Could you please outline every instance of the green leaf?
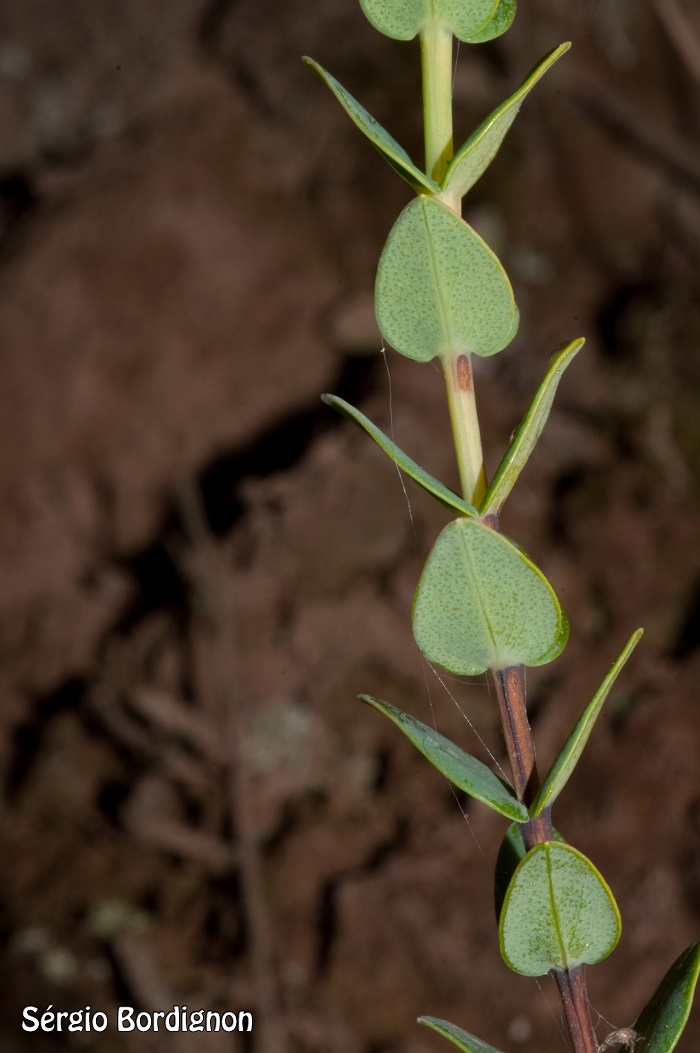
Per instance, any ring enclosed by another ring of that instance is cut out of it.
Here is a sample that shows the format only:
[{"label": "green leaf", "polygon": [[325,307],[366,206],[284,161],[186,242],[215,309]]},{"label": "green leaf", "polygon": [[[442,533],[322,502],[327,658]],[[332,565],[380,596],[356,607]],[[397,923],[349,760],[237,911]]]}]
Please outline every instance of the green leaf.
[{"label": "green leaf", "polygon": [[424,1016],[417,1018],[419,1023],[435,1031],[452,1042],[465,1053],[501,1053],[496,1048],[453,1024],[442,1019],[429,1016]]},{"label": "green leaf", "polygon": [[455,154],[443,178],[442,189],[463,197],[481,176],[495,156],[515,118],[524,99],[534,86],[554,63],[572,46],[567,41],[548,53],[528,75],[515,93],[494,110]]},{"label": "green leaf", "polygon": [[632,1029],[642,1037],[635,1046],[635,1053],[670,1053],[676,1046],[689,1016],[700,971],[700,940],[685,950],[669,969],[651,1000],[639,1016]]},{"label": "green leaf", "polygon": [[531,454],[548,418],[559,383],[565,370],[586,341],[582,337],[565,345],[551,357],[546,375],[525,416],[518,427],[489,487],[480,507],[480,515],[493,514],[499,512]]},{"label": "green leaf", "polygon": [[553,969],[567,969],[579,964],[592,964],[601,960],[613,950],[619,938],[621,926],[619,912],[611,891],[593,864],[571,845],[550,841],[538,845],[529,852],[518,866],[506,894],[499,924],[499,935],[502,956],[511,969],[524,975],[541,976]]},{"label": "green leaf", "polygon": [[357,424],[366,432],[400,469],[447,508],[458,514],[473,517],[477,515],[477,510],[443,484],[428,473],[407,455],[360,411],[337,396],[325,394],[321,396],[324,402]]},{"label": "green leaf", "polygon": [[362,10],[370,22],[383,34],[398,40],[411,40],[430,21],[439,22],[462,41],[476,40],[496,15],[499,7],[499,0],[360,0]]},{"label": "green leaf", "polygon": [[550,807],[562,791],[578,762],[606,699],[617,678],[643,634],[643,629],[638,629],[630,638],[622,652],[612,666],[606,677],[579,719],[531,805],[530,814],[534,817],[539,815],[545,808]]},{"label": "green leaf", "polygon": [[502,535],[473,519],[460,519],[452,522],[440,534],[429,556],[418,585],[413,609],[413,631],[416,642],[427,659],[458,675],[478,675],[488,669],[495,670],[518,664],[533,666],[544,664],[561,653],[568,635],[568,622],[551,586],[539,570],[519,548]]},{"label": "green leaf", "polygon": [[375,289],[377,321],[385,341],[406,357],[419,361],[428,361],[437,356],[453,356],[472,352],[484,356],[494,354],[503,348],[511,335],[516,312],[512,288],[500,262],[483,240],[452,210],[433,198],[419,196],[401,213],[392,230],[380,258]]},{"label": "green leaf", "polygon": [[386,716],[399,728],[438,771],[457,787],[506,817],[521,822],[528,821],[527,808],[516,798],[513,789],[502,781],[484,764],[465,752],[438,732],[388,703],[368,695],[359,695],[359,699]]},{"label": "green leaf", "polygon": [[[502,841],[497,858],[495,869],[495,899],[496,919],[499,920],[507,891],[513,876],[518,866],[526,854],[521,828],[518,823],[511,823]],[[565,843],[565,839],[554,829],[553,833],[555,841]]]},{"label": "green leaf", "polygon": [[516,0],[501,0],[495,13],[491,19],[483,29],[478,33],[470,37],[468,43],[482,43],[495,38],[501,35],[509,29],[515,17],[516,11]]},{"label": "green leaf", "polygon": [[311,58],[304,56],[302,60],[309,67],[325,82],[351,118],[389,164],[416,192],[439,193],[439,186],[415,165],[406,151],[396,141],[354,97],[328,72]]}]

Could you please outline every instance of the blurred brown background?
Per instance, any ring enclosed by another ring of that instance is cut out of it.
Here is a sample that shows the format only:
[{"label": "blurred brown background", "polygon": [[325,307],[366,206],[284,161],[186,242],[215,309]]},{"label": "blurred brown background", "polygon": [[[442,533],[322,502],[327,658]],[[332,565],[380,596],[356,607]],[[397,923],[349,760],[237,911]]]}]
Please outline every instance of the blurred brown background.
[{"label": "blurred brown background", "polygon": [[[5,0],[0,9],[0,797],[3,1050],[252,1050],[256,1053],[424,1053],[447,1045],[413,1023],[419,1012],[446,1016],[510,1053],[550,1053],[566,1048],[551,985],[510,975],[498,954],[492,908],[492,865],[505,824],[480,806],[460,799],[380,717],[352,700],[368,690],[437,725],[479,756],[503,758],[486,684],[450,684],[457,706],[423,665],[410,638],[409,606],[421,564],[446,515],[407,484],[411,512],[392,464],[318,400],[329,389],[360,405],[415,458],[455,485],[440,375],[389,355],[391,386],[370,312],[374,267],[390,225],[410,195],[298,58],[307,52],[327,67],[420,159],[418,48],[378,37],[352,0]],[[454,88],[460,141],[551,47],[568,38],[575,46],[529,97],[497,160],[466,201],[465,216],[489,239],[511,274],[522,315],[520,334],[503,356],[478,364],[477,386],[491,472],[557,345],[581,334],[589,341],[565,379],[541,445],[510,501],[503,526],[543,565],[571,616],[571,639],[561,660],[530,675],[530,708],[544,767],[633,628],[647,631],[554,815],[559,830],[598,863],[619,899],[625,925],[618,951],[588,977],[601,1041],[612,1026],[629,1025],[671,961],[700,931],[700,731],[696,700],[700,660],[700,354],[700,12],[693,0],[522,0],[513,31],[489,46],[461,49]],[[22,1034],[21,1007],[255,1008],[253,1035]],[[677,1048],[688,1053],[700,1042],[700,1012]]]}]

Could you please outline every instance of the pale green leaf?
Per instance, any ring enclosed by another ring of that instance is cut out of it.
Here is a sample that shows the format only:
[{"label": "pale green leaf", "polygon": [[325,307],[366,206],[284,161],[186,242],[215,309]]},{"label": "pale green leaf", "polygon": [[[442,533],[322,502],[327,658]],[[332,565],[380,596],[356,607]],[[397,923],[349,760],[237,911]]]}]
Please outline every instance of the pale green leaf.
[{"label": "pale green leaf", "polygon": [[[502,841],[496,861],[494,889],[496,920],[500,919],[503,903],[512,878],[518,866],[526,854],[526,850],[522,835],[521,826],[514,822],[509,827]],[[564,843],[565,839],[554,828],[553,840]]]},{"label": "pale green leaf", "polygon": [[562,791],[578,762],[606,699],[617,678],[643,634],[643,629],[638,629],[631,637],[623,650],[612,666],[606,677],[579,719],[531,805],[530,814],[534,817],[539,815],[545,808],[550,807]]},{"label": "pale green leaf", "polygon": [[428,4],[433,10],[433,19],[447,28],[460,41],[469,42],[477,39],[482,31],[486,29],[496,14],[498,9],[500,0],[428,0]]},{"label": "pale green leaf", "polygon": [[413,631],[416,642],[427,659],[458,675],[474,675],[519,664],[537,666],[552,660],[564,647],[568,633],[568,622],[549,582],[523,552],[506,538],[473,518],[452,521],[440,534],[428,558],[417,589],[413,613]]},{"label": "pale green leaf", "polygon": [[547,372],[524,418],[518,427],[481,504],[480,514],[485,515],[499,512],[531,454],[548,418],[560,380],[565,370],[586,341],[581,338],[568,343],[551,357]]},{"label": "pale green leaf", "polygon": [[441,24],[462,41],[477,40],[479,35],[489,24],[497,13],[500,0],[360,0],[362,9],[369,21],[383,34],[398,40],[411,40],[430,21]]},{"label": "pale green leaf", "polygon": [[516,0],[500,0],[498,7],[491,19],[481,31],[474,35],[470,36],[468,42],[473,44],[478,43],[482,43],[493,39],[501,35],[509,29],[515,17],[516,11]]},{"label": "pale green leaf", "polygon": [[633,1029],[640,1037],[634,1048],[634,1053],[670,1053],[676,1046],[689,1016],[700,971],[700,941],[694,943],[679,956],[664,977],[656,992],[635,1023]]},{"label": "pale green leaf", "polygon": [[397,351],[414,360],[428,361],[437,356],[455,356],[472,352],[484,356],[494,354],[505,346],[512,332],[516,313],[512,289],[500,262],[483,240],[453,211],[432,197],[420,196],[402,212],[391,231],[379,262],[375,291],[377,322],[384,338]]},{"label": "pale green leaf", "polygon": [[321,396],[324,402],[360,426],[403,472],[446,507],[460,515],[473,517],[477,515],[476,509],[423,469],[406,454],[360,411],[337,396],[325,394]]},{"label": "pale green leaf", "polygon": [[494,774],[487,766],[462,750],[456,745],[433,729],[388,703],[368,695],[359,695],[360,699],[388,717],[409,739],[437,770],[441,772],[451,783],[507,818],[521,822],[527,821],[528,816],[527,809],[515,796],[514,791]]},{"label": "pale green leaf", "polygon": [[408,154],[371,114],[327,71],[312,59],[305,56],[303,60],[328,86],[350,117],[395,171],[417,192],[438,193],[439,186],[415,165]]},{"label": "pale green leaf", "polygon": [[517,868],[507,891],[499,923],[499,935],[502,956],[511,969],[528,977],[544,975],[552,969],[568,969],[579,964],[592,964],[601,960],[613,950],[619,938],[621,926],[619,912],[611,891],[593,864],[577,850],[567,844],[551,841],[536,846],[525,857]]},{"label": "pale green leaf", "polygon": [[480,177],[496,155],[526,96],[548,69],[572,46],[567,41],[548,53],[528,75],[515,93],[494,110],[455,154],[443,178],[442,189],[463,197]]},{"label": "pale green leaf", "polygon": [[429,0],[360,0],[361,7],[366,17],[379,32],[394,39],[403,40],[413,39],[424,25],[429,13]]},{"label": "pale green leaf", "polygon": [[429,1016],[418,1017],[418,1023],[430,1028],[449,1040],[465,1053],[501,1053],[496,1048],[453,1024],[441,1019]]}]

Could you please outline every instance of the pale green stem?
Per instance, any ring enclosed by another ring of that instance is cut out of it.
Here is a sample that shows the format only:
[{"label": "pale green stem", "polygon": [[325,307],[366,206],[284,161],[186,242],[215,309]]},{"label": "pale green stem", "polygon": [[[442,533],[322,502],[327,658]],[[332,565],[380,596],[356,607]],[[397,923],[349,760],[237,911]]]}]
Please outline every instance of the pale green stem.
[{"label": "pale green stem", "polygon": [[[438,20],[429,20],[420,33],[422,70],[426,173],[437,182],[441,182],[453,154],[452,97],[452,35]],[[486,491],[485,476],[470,357],[467,353],[443,358],[443,364],[451,422],[463,495],[470,504],[478,505]],[[459,214],[460,198],[448,199],[448,195],[441,195],[441,200]]]},{"label": "pale green stem", "polygon": [[443,358],[442,362],[445,379],[452,431],[458,463],[462,492],[466,501],[478,507],[487,491],[479,425],[476,407],[470,355],[461,354]]},{"label": "pale green stem", "polygon": [[452,35],[439,21],[430,19],[420,33],[423,92],[424,125],[426,172],[435,182],[440,183],[453,154],[452,107]]}]

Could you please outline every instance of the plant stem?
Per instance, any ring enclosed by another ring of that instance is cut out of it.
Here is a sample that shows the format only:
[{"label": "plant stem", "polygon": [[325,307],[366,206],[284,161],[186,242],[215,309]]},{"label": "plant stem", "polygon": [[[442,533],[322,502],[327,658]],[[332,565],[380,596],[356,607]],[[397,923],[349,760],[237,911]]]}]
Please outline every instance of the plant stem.
[{"label": "plant stem", "polygon": [[591,1019],[583,965],[577,965],[566,971],[552,970],[552,974],[558,987],[567,1024],[575,1053],[598,1053],[598,1045]]},{"label": "plant stem", "polygon": [[452,428],[458,463],[462,492],[465,500],[477,507],[486,493],[486,481],[474,389],[472,366],[469,355],[461,354],[453,357],[444,357],[442,361]]},{"label": "plant stem", "polygon": [[453,155],[452,108],[452,35],[439,21],[430,19],[420,33],[422,71],[426,173],[439,184]]},{"label": "plant stem", "polygon": [[[514,784],[519,798],[527,805],[533,800],[539,788],[539,779],[536,763],[534,744],[526,710],[525,682],[523,666],[511,666],[493,673],[506,746],[511,765]],[[574,1053],[598,1053],[598,1046],[591,1019],[583,965],[577,965],[568,970],[551,970],[557,984]],[[545,809],[538,817],[531,819],[520,827],[525,847],[528,851],[539,844],[553,839],[554,835],[549,809]]]},{"label": "plant stem", "polygon": [[[429,20],[420,35],[422,68],[426,173],[440,184],[453,154],[452,109],[452,35],[437,21]],[[442,357],[451,423],[464,499],[478,508],[486,492],[486,480],[470,356],[465,353]],[[531,803],[539,787],[534,745],[526,709],[523,666],[513,666],[493,673],[505,741],[518,797],[527,805]],[[583,966],[578,965],[568,970],[552,970],[560,995],[574,1053],[599,1053],[591,1019]],[[520,826],[526,851],[554,837],[549,808]],[[447,194],[440,194],[441,201],[460,215],[462,201]],[[486,516],[483,521],[494,530],[499,530],[498,516]]]}]

